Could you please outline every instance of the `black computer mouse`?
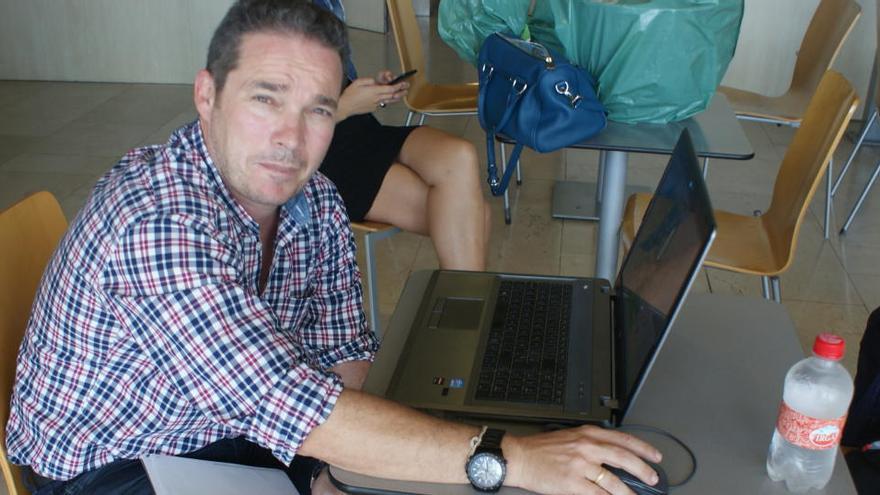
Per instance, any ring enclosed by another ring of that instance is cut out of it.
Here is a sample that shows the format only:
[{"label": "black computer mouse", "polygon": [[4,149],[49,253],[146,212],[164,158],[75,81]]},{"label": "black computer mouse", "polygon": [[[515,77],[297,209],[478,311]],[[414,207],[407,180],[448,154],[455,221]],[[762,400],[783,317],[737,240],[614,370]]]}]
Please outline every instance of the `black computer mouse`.
[{"label": "black computer mouse", "polygon": [[613,467],[603,464],[603,466],[620,479],[634,492],[638,495],[667,495],[669,492],[668,478],[662,468],[658,465],[651,463],[647,463],[658,473],[659,481],[654,485],[648,485],[635,476],[620,468]]}]

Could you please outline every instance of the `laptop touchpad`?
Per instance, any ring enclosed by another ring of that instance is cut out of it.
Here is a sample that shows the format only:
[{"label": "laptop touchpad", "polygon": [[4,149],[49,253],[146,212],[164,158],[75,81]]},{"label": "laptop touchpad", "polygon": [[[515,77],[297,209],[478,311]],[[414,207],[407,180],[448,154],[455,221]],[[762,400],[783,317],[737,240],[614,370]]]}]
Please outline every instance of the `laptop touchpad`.
[{"label": "laptop touchpad", "polygon": [[477,330],[481,319],[484,300],[477,298],[464,298],[448,297],[438,301],[439,304],[435,305],[435,312],[431,316],[429,323],[429,327],[435,329],[464,330]]}]

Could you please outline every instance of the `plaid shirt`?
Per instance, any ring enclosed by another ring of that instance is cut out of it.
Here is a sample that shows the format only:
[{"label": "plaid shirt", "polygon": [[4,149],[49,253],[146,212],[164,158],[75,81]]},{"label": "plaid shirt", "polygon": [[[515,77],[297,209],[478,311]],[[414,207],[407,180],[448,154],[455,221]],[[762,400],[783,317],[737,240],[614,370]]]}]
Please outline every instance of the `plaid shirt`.
[{"label": "plaid shirt", "polygon": [[367,326],[362,309],[362,290],[355,258],[355,244],[341,200],[330,181],[318,173],[281,209],[274,258],[265,292],[258,292],[261,251],[259,227],[231,197],[205,147],[198,121],[176,131],[165,145],[141,148],[131,151],[98,182],[89,200],[61,242],[43,277],[19,354],[7,436],[7,451],[13,463],[29,465],[42,476],[64,480],[118,459],[134,459],[151,453],[181,454],[224,438],[242,436],[268,449],[285,464],[291,461],[309,432],[328,417],[343,386],[340,378],[327,369],[349,360],[372,360],[378,342]]}]

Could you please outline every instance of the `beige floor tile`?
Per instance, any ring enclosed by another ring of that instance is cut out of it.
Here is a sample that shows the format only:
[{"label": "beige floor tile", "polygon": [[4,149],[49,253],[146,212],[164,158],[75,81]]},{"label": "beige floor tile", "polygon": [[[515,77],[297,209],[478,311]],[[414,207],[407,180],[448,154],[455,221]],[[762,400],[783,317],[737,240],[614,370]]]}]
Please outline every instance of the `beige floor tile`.
[{"label": "beige floor tile", "polygon": [[154,132],[136,144],[136,146],[142,146],[156,144],[161,144],[167,142],[172,132],[184,125],[188,124],[196,120],[199,117],[194,109],[180,113],[166,122]]},{"label": "beige floor tile", "polygon": [[90,123],[131,124],[160,126],[175,116],[186,111],[194,112],[193,93],[193,85],[143,84],[134,84],[126,86],[122,92],[102,103],[78,119],[77,122]]},{"label": "beige floor tile", "polygon": [[564,254],[559,257],[559,275],[579,277],[593,277],[595,273],[595,257],[587,255],[568,254]]},{"label": "beige floor tile", "polygon": [[695,279],[690,289],[690,293],[710,293],[711,289],[708,278],[708,274],[706,270],[702,269]]},{"label": "beige floor tile", "polygon": [[38,154],[24,153],[0,166],[0,171],[11,172],[54,174],[75,173],[87,173],[97,175],[101,175],[111,168],[118,161],[116,157],[102,156],[79,155],[67,154],[63,155],[47,154]]},{"label": "beige floor tile", "polygon": [[153,125],[131,124],[123,126],[99,122],[93,123],[75,122],[65,126],[57,132],[49,136],[37,139],[29,147],[29,151],[34,153],[57,154],[97,155],[119,157],[141,142],[157,128]]},{"label": "beige floor tile", "polygon": [[[753,297],[762,297],[761,282],[758,276],[742,274],[713,268],[707,268],[706,271],[709,285],[712,293],[732,294]],[[785,296],[785,286],[782,286],[782,292]]]},{"label": "beige floor tile", "polygon": [[770,124],[764,124],[760,124],[768,136],[771,143],[776,146],[786,147],[796,131],[796,129],[789,126]]},{"label": "beige floor tile", "polygon": [[561,255],[567,255],[586,256],[594,258],[596,253],[596,243],[598,232],[598,222],[590,221],[563,220],[562,234]]},{"label": "beige floor tile", "polygon": [[[498,239],[501,243],[501,247],[490,251],[489,271],[504,271],[539,274],[555,274],[558,269],[558,259],[562,228],[562,220],[550,220],[550,199],[552,188],[552,181],[531,180],[516,189],[512,212],[513,223],[507,227],[494,222],[493,234],[497,235],[498,229],[502,230]],[[493,247],[496,241],[493,235]]]},{"label": "beige floor tile", "polygon": [[30,194],[43,190],[47,190],[55,195],[60,200],[66,197],[81,187],[93,184],[97,179],[96,175],[84,174],[46,174],[11,172],[0,172],[0,210],[4,209]]},{"label": "beige floor tile", "polygon": [[0,169],[4,163],[16,157],[27,150],[33,141],[33,138],[29,138],[17,136],[0,135]]},{"label": "beige floor tile", "polygon": [[114,84],[74,83],[38,83],[31,96],[24,96],[15,103],[5,105],[0,113],[0,134],[27,136],[48,136],[90,111],[99,105],[122,92],[126,85]]},{"label": "beige floor tile", "polygon": [[710,192],[721,191],[748,191],[753,194],[758,194],[768,196],[772,194],[780,162],[779,160],[756,157],[750,160],[726,160],[716,159],[710,160],[708,173],[706,182]]},{"label": "beige floor tile", "polygon": [[843,266],[849,274],[880,275],[880,264],[877,259],[880,246],[875,245],[851,243],[844,240],[836,249]]},{"label": "beige floor tile", "polygon": [[880,307],[880,275],[851,274],[850,277],[867,309],[870,311]]},{"label": "beige floor tile", "polygon": [[821,228],[814,222],[805,222],[801,230],[800,238],[792,265],[781,277],[783,299],[788,299],[845,304],[860,304],[861,300],[847,273],[829,242],[823,242]]},{"label": "beige floor tile", "polygon": [[7,106],[19,103],[24,100],[32,98],[39,94],[40,90],[57,84],[52,82],[28,81],[18,81],[4,80],[0,82],[0,109]]},{"label": "beige floor tile", "polygon": [[813,303],[798,301],[783,301],[796,326],[805,355],[809,355],[816,335],[822,332],[830,332],[838,334],[846,340],[847,348],[843,364],[853,375],[856,367],[858,352],[858,346],[867,321],[868,313],[863,305],[843,305],[823,303]]},{"label": "beige floor tile", "polygon": [[755,154],[755,158],[770,161],[778,161],[783,158],[785,145],[781,148],[774,144],[765,128],[769,125],[757,122],[742,120],[738,120],[750,143]]},{"label": "beige floor tile", "polygon": [[[521,169],[523,178],[543,180],[557,180],[563,178],[564,160],[565,151],[559,151],[547,153],[539,153],[529,149],[524,149],[521,156]],[[509,159],[513,146],[507,145],[505,146],[508,159]],[[500,161],[500,149],[498,158]]]}]

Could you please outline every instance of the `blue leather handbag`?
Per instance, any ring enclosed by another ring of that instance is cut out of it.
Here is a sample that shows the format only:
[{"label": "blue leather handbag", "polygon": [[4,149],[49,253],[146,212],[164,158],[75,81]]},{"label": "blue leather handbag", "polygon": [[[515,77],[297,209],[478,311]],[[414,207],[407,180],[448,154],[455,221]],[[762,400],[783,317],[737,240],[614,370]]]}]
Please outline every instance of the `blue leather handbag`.
[{"label": "blue leather handbag", "polygon": [[[487,136],[488,180],[493,195],[503,195],[524,145],[543,153],[557,150],[576,143],[600,132],[606,126],[606,112],[596,95],[594,78],[583,68],[573,65],[569,61],[540,44],[515,38],[495,32],[484,40],[478,58],[479,80],[478,112],[480,124]],[[504,170],[503,177],[499,180],[496,167],[494,143],[496,132],[516,141]]]}]

